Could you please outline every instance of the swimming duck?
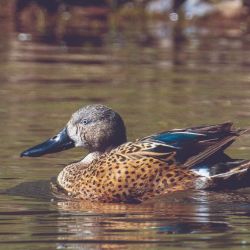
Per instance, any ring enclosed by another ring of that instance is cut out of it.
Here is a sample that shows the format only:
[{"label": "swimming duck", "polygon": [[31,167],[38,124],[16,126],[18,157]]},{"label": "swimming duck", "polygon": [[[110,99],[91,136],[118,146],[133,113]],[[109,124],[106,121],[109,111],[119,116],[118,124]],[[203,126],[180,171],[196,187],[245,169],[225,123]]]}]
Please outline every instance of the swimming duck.
[{"label": "swimming duck", "polygon": [[86,106],[75,112],[65,127],[57,135],[38,145],[28,149],[21,153],[21,157],[38,157],[43,155],[57,152],[75,147],[84,147],[90,152],[80,161],[66,166],[57,177],[57,189],[67,194],[70,198],[104,202],[137,202],[144,201],[158,195],[161,195],[180,190],[195,189],[213,189],[236,188],[248,185],[250,174],[250,160],[233,160],[223,152],[239,136],[246,132],[246,129],[237,130],[232,128],[232,123],[228,122],[222,124],[181,129],[176,129],[154,134],[132,142],[127,142],[125,125],[120,115],[112,109],[100,104]]}]

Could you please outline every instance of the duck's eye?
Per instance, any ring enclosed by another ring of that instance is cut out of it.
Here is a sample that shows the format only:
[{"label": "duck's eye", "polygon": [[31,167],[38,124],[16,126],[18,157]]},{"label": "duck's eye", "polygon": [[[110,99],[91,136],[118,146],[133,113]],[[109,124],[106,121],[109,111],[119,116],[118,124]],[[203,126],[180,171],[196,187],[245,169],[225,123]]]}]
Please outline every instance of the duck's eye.
[{"label": "duck's eye", "polygon": [[84,119],[80,122],[85,125],[89,123],[90,122],[86,119]]}]

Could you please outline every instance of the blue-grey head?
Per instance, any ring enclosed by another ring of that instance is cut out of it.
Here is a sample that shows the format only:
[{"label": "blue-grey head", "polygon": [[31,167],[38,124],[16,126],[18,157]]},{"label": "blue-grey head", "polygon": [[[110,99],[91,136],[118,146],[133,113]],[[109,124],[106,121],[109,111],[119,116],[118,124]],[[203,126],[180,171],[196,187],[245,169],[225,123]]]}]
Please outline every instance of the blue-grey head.
[{"label": "blue-grey head", "polygon": [[96,104],[83,107],[74,113],[64,129],[63,129],[55,136],[38,145],[28,149],[21,153],[21,156],[34,157],[38,157],[43,155],[57,152],[72,148],[73,147],[82,147],[87,149],[91,152],[104,152],[120,145],[126,142],[126,131],[124,123],[120,115],[111,109],[101,104]]}]

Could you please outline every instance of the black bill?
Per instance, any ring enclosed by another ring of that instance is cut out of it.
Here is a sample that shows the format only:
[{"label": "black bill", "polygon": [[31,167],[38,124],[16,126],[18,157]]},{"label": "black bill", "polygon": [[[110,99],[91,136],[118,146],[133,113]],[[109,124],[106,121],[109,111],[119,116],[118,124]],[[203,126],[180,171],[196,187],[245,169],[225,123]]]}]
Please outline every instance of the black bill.
[{"label": "black bill", "polygon": [[65,127],[64,129],[57,134],[57,135],[42,143],[33,147],[28,149],[21,153],[20,157],[38,157],[47,154],[58,152],[74,147],[75,145],[74,141],[68,136],[67,130]]}]

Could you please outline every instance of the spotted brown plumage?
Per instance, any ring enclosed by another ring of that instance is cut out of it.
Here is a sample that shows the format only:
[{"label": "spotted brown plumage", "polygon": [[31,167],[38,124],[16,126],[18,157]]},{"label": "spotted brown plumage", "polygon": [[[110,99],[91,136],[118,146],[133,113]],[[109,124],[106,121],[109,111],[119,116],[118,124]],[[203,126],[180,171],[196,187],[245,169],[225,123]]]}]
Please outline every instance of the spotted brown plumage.
[{"label": "spotted brown plumage", "polygon": [[53,189],[57,194],[61,192],[66,194],[68,198],[107,202],[140,202],[151,198],[155,196],[186,189],[219,189],[220,185],[229,188],[234,186],[239,187],[248,185],[246,180],[250,175],[250,161],[233,160],[222,152],[239,136],[248,130],[234,130],[231,123],[166,131],[139,139],[134,142],[127,142],[125,126],[120,115],[108,107],[101,105],[89,105],[74,113],[64,129],[56,136],[43,143],[23,152],[21,156],[38,156],[67,149],[74,146],[87,148],[90,152],[83,160],[66,166],[58,175],[56,185],[53,185]]}]

